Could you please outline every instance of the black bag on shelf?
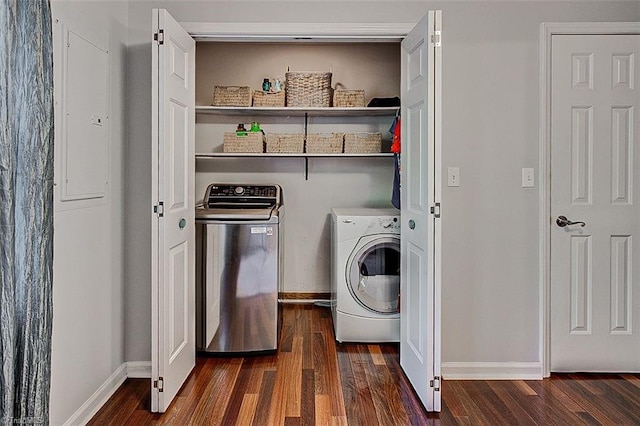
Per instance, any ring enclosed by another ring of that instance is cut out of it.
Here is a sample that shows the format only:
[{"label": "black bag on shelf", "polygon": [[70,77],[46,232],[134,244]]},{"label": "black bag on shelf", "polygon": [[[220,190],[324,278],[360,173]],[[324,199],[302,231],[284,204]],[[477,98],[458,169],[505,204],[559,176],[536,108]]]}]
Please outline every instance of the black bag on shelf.
[{"label": "black bag on shelf", "polygon": [[394,97],[390,98],[372,98],[368,105],[366,106],[371,107],[400,107],[401,103],[400,102],[400,98],[398,97]]}]

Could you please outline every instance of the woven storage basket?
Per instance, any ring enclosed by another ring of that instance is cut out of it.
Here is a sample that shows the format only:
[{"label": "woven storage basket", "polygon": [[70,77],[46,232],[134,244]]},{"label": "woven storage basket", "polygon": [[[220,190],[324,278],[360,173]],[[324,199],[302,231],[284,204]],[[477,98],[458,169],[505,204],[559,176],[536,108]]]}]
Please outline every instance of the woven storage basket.
[{"label": "woven storage basket", "polygon": [[247,86],[214,86],[213,102],[213,106],[228,106],[247,107],[251,107],[252,97],[252,89]]},{"label": "woven storage basket", "polygon": [[333,96],[333,107],[365,107],[365,90],[335,90]]},{"label": "woven storage basket", "polygon": [[234,132],[225,132],[223,140],[224,146],[224,152],[249,153],[264,153],[264,138],[262,132],[247,132],[247,136],[239,136]]},{"label": "woven storage basket", "polygon": [[266,153],[303,153],[304,147],[304,134],[300,133],[285,134],[279,133],[269,133],[266,138]]},{"label": "woven storage basket", "polygon": [[344,153],[381,153],[382,137],[381,133],[377,132],[375,133],[346,133],[344,139]]},{"label": "woven storage basket", "polygon": [[343,153],[343,145],[344,133],[313,133],[307,135],[306,144],[306,153]]},{"label": "woven storage basket", "polygon": [[331,82],[332,72],[287,72],[285,85],[286,97],[286,104],[290,107],[330,107],[332,96]]},{"label": "woven storage basket", "polygon": [[253,107],[285,107],[285,91],[280,90],[282,91],[273,93],[260,91],[255,91],[253,95]]}]

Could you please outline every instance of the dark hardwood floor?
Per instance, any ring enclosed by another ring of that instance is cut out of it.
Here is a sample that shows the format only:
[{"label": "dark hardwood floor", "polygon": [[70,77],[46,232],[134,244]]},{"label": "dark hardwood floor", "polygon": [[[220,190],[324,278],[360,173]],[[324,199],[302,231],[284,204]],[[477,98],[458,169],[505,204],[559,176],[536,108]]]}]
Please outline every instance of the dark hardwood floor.
[{"label": "dark hardwood floor", "polygon": [[198,357],[195,369],[167,411],[162,415],[150,413],[149,379],[128,379],[91,421],[90,425],[144,425],[149,424],[196,425],[443,425],[640,425],[640,375],[566,374],[539,381],[455,381],[445,380],[442,385],[443,404],[441,413],[428,413],[421,407],[399,366],[397,345],[336,344],[333,335],[330,310],[312,305],[283,305],[283,323],[278,354],[241,358],[217,357]]}]

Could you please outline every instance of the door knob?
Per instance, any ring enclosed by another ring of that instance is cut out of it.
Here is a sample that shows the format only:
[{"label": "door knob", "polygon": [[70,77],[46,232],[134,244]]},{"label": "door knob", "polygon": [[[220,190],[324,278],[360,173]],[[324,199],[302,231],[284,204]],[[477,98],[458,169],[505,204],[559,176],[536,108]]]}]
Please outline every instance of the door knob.
[{"label": "door knob", "polygon": [[187,219],[181,218],[178,224],[178,225],[180,229],[184,229],[186,226],[186,220]]},{"label": "door knob", "polygon": [[410,221],[409,219],[408,225],[411,230],[415,229],[415,222],[412,218]]},{"label": "door knob", "polygon": [[556,220],[556,224],[560,227],[564,227],[574,225],[579,225],[583,228],[586,224],[586,223],[582,221],[575,221],[575,222],[568,219],[564,216],[559,216]]}]

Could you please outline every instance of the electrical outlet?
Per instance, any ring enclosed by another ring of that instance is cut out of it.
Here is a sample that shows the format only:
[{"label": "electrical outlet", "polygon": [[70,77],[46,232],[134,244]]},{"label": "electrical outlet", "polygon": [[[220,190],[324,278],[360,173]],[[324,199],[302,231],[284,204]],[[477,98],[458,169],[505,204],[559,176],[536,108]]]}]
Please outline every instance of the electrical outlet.
[{"label": "electrical outlet", "polygon": [[535,183],[534,168],[523,168],[522,171],[522,187],[525,188],[531,188],[535,187]]},{"label": "electrical outlet", "polygon": [[459,180],[460,178],[459,173],[459,168],[457,167],[449,167],[448,170],[448,186],[451,187],[459,187],[460,185]]}]

